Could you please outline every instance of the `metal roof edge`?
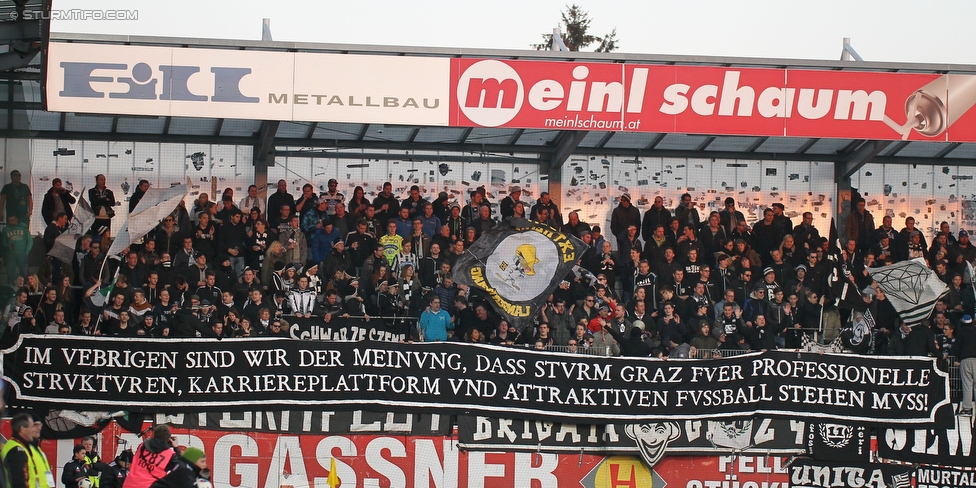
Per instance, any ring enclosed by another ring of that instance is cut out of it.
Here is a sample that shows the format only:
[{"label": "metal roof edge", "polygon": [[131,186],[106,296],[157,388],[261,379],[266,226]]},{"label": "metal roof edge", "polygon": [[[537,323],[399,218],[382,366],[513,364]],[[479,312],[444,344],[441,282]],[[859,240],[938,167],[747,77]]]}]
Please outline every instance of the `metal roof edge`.
[{"label": "metal roof edge", "polygon": [[967,72],[976,73],[976,65],[941,63],[920,63],[823,60],[681,55],[626,53],[562,52],[506,49],[379,45],[226,39],[90,34],[51,32],[51,42],[81,42],[154,46],[180,46],[184,47],[294,52],[298,51],[374,55],[418,55],[448,57],[476,57],[514,59],[651,64],[689,65],[768,68],[786,69],[791,68],[867,71],[944,73],[949,72]]}]

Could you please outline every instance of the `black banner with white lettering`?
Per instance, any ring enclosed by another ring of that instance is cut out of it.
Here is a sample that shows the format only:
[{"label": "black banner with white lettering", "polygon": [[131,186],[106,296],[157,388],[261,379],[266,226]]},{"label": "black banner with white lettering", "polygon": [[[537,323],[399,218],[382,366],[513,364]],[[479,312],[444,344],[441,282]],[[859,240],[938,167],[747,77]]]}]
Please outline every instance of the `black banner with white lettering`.
[{"label": "black banner with white lettering", "polygon": [[870,445],[868,428],[864,425],[854,425],[834,423],[812,423],[808,425],[807,444],[807,452],[816,459],[822,461],[861,462],[869,462]]},{"label": "black banner with white lettering", "polygon": [[3,375],[12,384],[19,401],[92,410],[187,411],[244,409],[303,408],[401,410],[492,415],[501,412],[520,418],[543,416],[554,421],[575,421],[581,417],[604,423],[697,419],[707,416],[741,417],[782,415],[786,416],[902,424],[931,424],[936,409],[948,401],[947,374],[938,370],[934,359],[903,357],[870,357],[771,351],[721,359],[664,361],[655,359],[609,358],[456,343],[317,342],[267,338],[245,339],[131,339],[98,337],[23,335],[3,356]]},{"label": "black banner with white lettering", "polygon": [[791,488],[824,488],[847,487],[872,488],[912,488],[912,477],[915,469],[910,465],[847,463],[828,463],[805,459],[800,459],[793,462],[789,467]]},{"label": "black banner with white lettering", "polygon": [[286,317],[286,321],[290,324],[288,332],[291,338],[298,340],[323,341],[374,341],[399,342],[407,339],[405,334],[400,331],[403,327],[390,328],[384,320],[372,319],[367,321],[360,318],[349,318],[335,317],[326,322],[323,317],[302,318],[294,317]]},{"label": "black banner with white lettering", "polygon": [[806,422],[781,418],[763,418],[722,421],[707,420],[667,421],[627,424],[608,424],[590,425],[559,423],[543,420],[504,419],[461,415],[457,420],[459,445],[464,449],[502,451],[520,450],[554,452],[603,452],[617,454],[641,455],[651,468],[665,455],[713,455],[734,452],[785,455],[805,453],[804,437],[806,432]]},{"label": "black banner with white lettering", "polygon": [[[972,421],[972,417],[951,415],[950,408],[942,408],[940,412],[940,416],[948,411],[951,420],[948,428],[933,429],[931,428],[905,429],[887,428],[878,430],[878,456],[883,459],[919,464],[972,467],[976,465],[976,459],[973,455],[976,451],[976,433]],[[957,403],[954,407],[959,408]]]},{"label": "black banner with white lettering", "polygon": [[976,486],[976,471],[970,470],[963,470],[933,466],[919,466],[916,471],[917,488],[971,488]]}]

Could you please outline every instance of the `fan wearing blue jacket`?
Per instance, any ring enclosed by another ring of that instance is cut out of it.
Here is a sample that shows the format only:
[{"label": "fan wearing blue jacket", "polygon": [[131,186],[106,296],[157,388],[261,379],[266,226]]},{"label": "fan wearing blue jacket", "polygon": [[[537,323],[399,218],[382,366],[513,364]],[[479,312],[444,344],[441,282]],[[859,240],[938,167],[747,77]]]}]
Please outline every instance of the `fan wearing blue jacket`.
[{"label": "fan wearing blue jacket", "polygon": [[420,339],[425,342],[446,341],[448,338],[448,331],[454,329],[454,320],[447,311],[441,309],[440,299],[435,297],[431,300],[430,304],[421,315],[419,323]]}]

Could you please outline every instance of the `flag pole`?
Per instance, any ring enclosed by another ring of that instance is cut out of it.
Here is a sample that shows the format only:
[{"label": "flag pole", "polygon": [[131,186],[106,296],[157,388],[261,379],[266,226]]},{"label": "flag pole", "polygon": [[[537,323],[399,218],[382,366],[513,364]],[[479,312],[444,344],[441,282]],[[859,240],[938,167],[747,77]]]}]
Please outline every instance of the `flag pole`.
[{"label": "flag pole", "polygon": [[[104,310],[109,297],[106,297],[106,302],[103,302],[102,307],[102,311],[99,315],[95,325],[92,329],[92,336],[99,330],[104,314]],[[121,264],[117,269],[112,279],[109,283],[109,294],[114,289],[114,285],[120,273],[121,269]],[[106,255],[106,261],[108,258]],[[102,274],[100,272],[99,276]]]},{"label": "flag pole", "polygon": [[[106,266],[109,259],[111,259],[111,254],[106,253],[106,255],[105,255],[97,277],[100,279],[102,276],[104,272]],[[119,266],[120,270],[121,266]]]},{"label": "flag pole", "polygon": [[822,342],[820,337],[825,328],[823,322],[824,318],[824,308],[825,308],[822,302],[819,307],[821,308],[820,313],[818,329],[815,333],[815,341],[819,344]]}]

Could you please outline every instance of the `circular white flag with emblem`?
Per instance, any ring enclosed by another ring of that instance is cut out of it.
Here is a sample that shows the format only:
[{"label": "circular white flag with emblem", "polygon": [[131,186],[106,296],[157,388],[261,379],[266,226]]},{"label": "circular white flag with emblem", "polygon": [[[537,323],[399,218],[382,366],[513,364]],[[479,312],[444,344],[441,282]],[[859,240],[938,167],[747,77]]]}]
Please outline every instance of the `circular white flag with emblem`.
[{"label": "circular white flag with emblem", "polygon": [[486,261],[485,277],[489,284],[505,299],[511,301],[521,301],[530,299],[544,292],[550,284],[559,264],[559,253],[555,243],[538,232],[524,232],[507,236],[499,244]]}]

